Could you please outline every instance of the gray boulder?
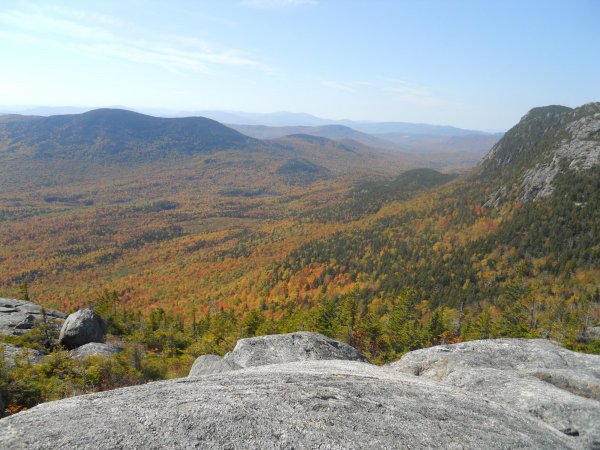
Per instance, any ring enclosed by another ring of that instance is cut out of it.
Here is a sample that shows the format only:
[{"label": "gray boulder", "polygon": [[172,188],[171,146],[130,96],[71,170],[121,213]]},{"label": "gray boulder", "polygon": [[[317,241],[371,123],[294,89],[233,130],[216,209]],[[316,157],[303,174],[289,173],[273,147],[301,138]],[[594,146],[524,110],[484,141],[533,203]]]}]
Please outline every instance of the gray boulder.
[{"label": "gray boulder", "polygon": [[354,348],[346,344],[337,341],[318,333],[306,332],[296,332],[288,334],[269,335],[239,340],[233,351],[225,355],[225,360],[241,367],[249,367],[276,364],[308,360],[342,360],[368,362],[367,358]]},{"label": "gray boulder", "polygon": [[410,352],[391,365],[393,369],[436,381],[447,386],[457,387],[501,405],[518,410],[533,417],[540,419],[553,428],[575,438],[582,448],[600,448],[600,356],[577,353],[562,348],[546,340],[498,339],[439,346]]},{"label": "gray boulder", "polygon": [[152,383],[47,403],[1,420],[0,448],[86,448],[91,449],[124,448],[170,449],[193,448],[267,449],[302,448],[435,448],[500,449],[524,448],[535,449],[578,448],[578,439],[557,431],[531,415],[484,399],[460,389],[389,369],[352,361],[304,361],[258,367],[207,376]]},{"label": "gray boulder", "polygon": [[122,347],[116,344],[112,343],[108,343],[90,342],[74,349],[69,351],[69,357],[80,360],[90,356],[100,356],[109,357],[119,353],[123,351]]},{"label": "gray boulder", "polygon": [[202,355],[196,359],[191,368],[188,376],[191,377],[212,374],[226,372],[240,369],[241,367],[234,363],[223,359],[223,358],[217,355]]},{"label": "gray boulder", "polygon": [[[31,328],[42,323],[44,319],[43,308],[38,304],[28,301],[13,299],[0,298],[0,334],[12,336],[21,335],[30,331]],[[61,324],[68,315],[58,311],[49,309],[45,310],[46,320],[50,322],[57,322]]]},{"label": "gray boulder", "polygon": [[73,349],[91,342],[104,342],[107,325],[94,311],[86,308],[69,315],[64,323],[60,332],[59,339],[60,343],[68,349]]}]

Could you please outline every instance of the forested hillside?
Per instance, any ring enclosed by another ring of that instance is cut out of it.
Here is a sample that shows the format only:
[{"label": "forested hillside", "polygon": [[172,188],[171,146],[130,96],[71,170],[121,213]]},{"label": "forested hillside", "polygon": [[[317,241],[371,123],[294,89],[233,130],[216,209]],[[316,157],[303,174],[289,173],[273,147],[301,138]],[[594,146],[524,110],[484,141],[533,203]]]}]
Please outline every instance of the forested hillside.
[{"label": "forested hillside", "polygon": [[241,148],[259,144],[259,142],[237,132],[215,121],[200,117],[174,119],[158,118],[124,110],[112,109],[100,109],[80,114],[52,116],[48,117],[28,116],[12,116],[0,121],[0,138],[4,152],[17,153],[28,153],[35,158],[48,158],[87,160],[101,160],[105,163],[124,162],[146,160],[219,150]]},{"label": "forested hillside", "polygon": [[[82,162],[70,173],[54,160],[36,160],[24,171],[61,167],[60,177],[41,176],[18,184],[8,171],[3,172],[0,217],[0,295],[14,297],[26,281],[32,299],[65,311],[96,302],[107,289],[114,304],[110,310],[122,320],[139,311],[145,318],[159,310],[193,334],[207,352],[226,352],[239,336],[304,329],[315,330],[351,342],[377,362],[389,360],[408,350],[436,343],[497,336],[546,336],[578,348],[584,345],[578,339],[584,327],[598,323],[600,266],[599,227],[598,104],[575,108],[534,109],[497,144],[486,159],[469,174],[458,178],[427,169],[402,172],[418,164],[359,146],[349,148],[324,138],[296,136],[263,148],[218,150],[191,156],[179,165],[172,160],[115,168],[99,165],[92,175]],[[557,158],[562,160],[552,172],[551,193],[534,198],[522,195],[529,179]],[[15,152],[13,142],[2,153],[7,168],[18,163],[18,152],[31,148],[29,143]],[[576,141],[576,160],[564,149]]]},{"label": "forested hillside", "polygon": [[[584,328],[600,321],[600,182],[600,134],[599,104],[590,104],[574,110],[562,107],[539,108],[532,111],[501,140],[473,173],[443,188],[404,202],[392,202],[357,226],[305,244],[294,250],[272,272],[272,287],[283,287],[324,311],[322,302],[334,298],[335,291],[350,292],[329,306],[341,317],[349,299],[356,303],[351,326],[343,329],[352,336],[368,331],[365,350],[372,354],[401,351],[442,341],[507,336],[549,337],[574,346]],[[525,194],[537,173],[546,177],[535,182],[548,188],[534,197]],[[404,329],[403,344],[390,344],[390,339]]]}]

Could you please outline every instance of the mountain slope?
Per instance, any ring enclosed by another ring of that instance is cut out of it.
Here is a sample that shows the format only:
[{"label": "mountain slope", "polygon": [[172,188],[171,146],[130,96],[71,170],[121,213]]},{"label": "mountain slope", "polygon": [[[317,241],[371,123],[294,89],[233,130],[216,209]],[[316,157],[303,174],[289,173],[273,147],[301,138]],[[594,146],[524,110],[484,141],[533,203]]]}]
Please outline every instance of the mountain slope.
[{"label": "mountain slope", "polygon": [[248,147],[259,142],[212,120],[200,117],[194,117],[171,119],[154,117],[124,110],[100,109],[81,114],[44,117],[24,117],[20,119],[10,116],[4,120],[0,119],[0,137],[2,144],[0,152],[23,152],[30,153],[37,158],[90,159],[101,159],[109,162],[114,161],[147,160],[166,156],[170,154],[189,154],[228,149],[238,149]]},{"label": "mountain slope", "polygon": [[[460,130],[455,131],[451,130],[433,131],[434,134],[420,134],[413,132],[409,126],[405,132],[373,135],[361,132],[343,125],[303,126],[271,127],[260,125],[245,125],[227,124],[232,128],[244,134],[260,139],[273,139],[298,134],[315,136],[335,140],[341,143],[357,142],[370,147],[401,151],[425,156],[434,162],[443,162],[449,158],[454,162],[467,163],[470,168],[475,163],[497,143],[502,134],[489,134],[485,133],[465,134]],[[421,132],[432,130],[426,129]]]},{"label": "mountain slope", "polygon": [[402,152],[370,147],[352,140],[339,141],[309,134],[294,134],[263,142],[280,152],[285,152],[299,156],[303,156],[299,153],[306,153],[303,157],[328,168],[335,173],[350,173],[366,169],[371,172],[386,175],[392,174],[385,166],[386,162],[401,161],[406,168],[428,167],[433,164],[417,155]]},{"label": "mountain slope", "polygon": [[480,131],[463,129],[451,126],[416,123],[400,122],[371,122],[349,121],[343,121],[341,122],[361,132],[375,135],[396,134],[416,135],[439,136],[453,136],[476,135],[486,135],[487,133]]},{"label": "mountain slope", "polygon": [[305,216],[323,222],[335,220],[346,221],[355,220],[376,213],[387,203],[394,201],[402,201],[407,200],[434,188],[441,186],[456,178],[457,174],[444,174],[428,168],[406,170],[394,179],[388,180],[367,181],[359,184],[350,191],[344,201],[335,205],[331,205],[307,212]]},{"label": "mountain slope", "polygon": [[[574,345],[585,326],[600,322],[600,167],[597,157],[597,103],[572,110],[565,108],[535,109],[502,139],[481,166],[470,175],[433,192],[402,202],[390,202],[358,226],[348,227],[331,235],[305,243],[291,252],[273,272],[273,290],[282,286],[308,294],[356,291],[356,296],[365,309],[364,321],[369,313],[379,315],[383,321],[394,308],[394,297],[413,292],[407,305],[402,306],[404,321],[412,327],[405,345],[423,345],[416,336],[437,328],[438,339],[520,336],[550,336]],[[553,190],[533,201],[521,196],[523,184],[531,172],[557,159],[563,160],[552,182]],[[301,289],[308,267],[319,276],[312,289]],[[329,307],[342,315],[346,304],[343,296]],[[488,198],[496,196],[500,185],[504,201],[490,203]],[[344,289],[315,289],[322,284],[344,285]],[[560,149],[575,149],[571,153]]]},{"label": "mountain slope", "polygon": [[243,153],[272,159],[306,158],[338,174],[368,167],[384,173],[404,165],[411,167],[426,166],[427,162],[411,155],[372,148],[353,141],[341,143],[329,139],[300,134],[274,140],[262,141],[249,137],[210,119],[199,117],[175,118],[163,118],[148,116],[126,110],[102,109],[80,114],[44,117],[36,116],[0,115],[0,158],[22,167],[34,168],[40,164],[59,172],[65,170],[70,173],[74,170],[95,171],[100,166],[116,163],[149,163],[170,158],[185,158],[223,151]]},{"label": "mountain slope", "polygon": [[339,141],[352,140],[371,147],[382,148],[391,148],[395,147],[392,142],[377,138],[368,134],[357,131],[349,127],[341,125],[327,125],[310,127],[304,126],[270,127],[262,125],[241,125],[231,124],[230,127],[246,135],[260,139],[273,139],[291,135],[308,135],[326,138]]},{"label": "mountain slope", "polygon": [[[58,288],[69,304],[86,296],[73,293],[122,282],[129,284],[133,278],[169,273],[158,285],[189,277],[197,293],[226,285],[225,279],[238,279],[241,267],[261,269],[288,247],[312,232],[289,228],[290,221],[308,209],[335,201],[363,178],[390,177],[421,164],[418,158],[369,148],[357,143],[348,145],[322,138],[299,136],[264,142],[248,138],[215,122],[201,118],[181,119],[159,119],[119,110],[101,110],[75,116],[41,117],[5,116],[1,118],[0,169],[0,289],[12,289],[25,280],[41,295],[56,299]],[[197,273],[224,273],[222,283],[214,284]],[[146,293],[134,296],[143,310],[148,306]],[[166,301],[165,288],[159,288],[162,293],[148,295],[160,302]],[[177,259],[197,275],[182,275]],[[228,269],[215,265],[216,260],[229,257]],[[265,238],[278,229],[282,232],[274,243]],[[156,258],[161,249],[175,252],[170,256]],[[258,260],[249,258],[256,247],[263,256]],[[184,301],[180,308],[191,306]]]},{"label": "mountain slope", "polygon": [[600,164],[600,103],[590,103],[574,109],[561,106],[551,106],[533,109],[495,145],[482,162],[479,169],[480,176],[501,185],[490,200],[495,204],[503,197],[510,194],[523,200],[536,199],[551,195],[555,188],[554,179],[559,173],[584,171]]}]

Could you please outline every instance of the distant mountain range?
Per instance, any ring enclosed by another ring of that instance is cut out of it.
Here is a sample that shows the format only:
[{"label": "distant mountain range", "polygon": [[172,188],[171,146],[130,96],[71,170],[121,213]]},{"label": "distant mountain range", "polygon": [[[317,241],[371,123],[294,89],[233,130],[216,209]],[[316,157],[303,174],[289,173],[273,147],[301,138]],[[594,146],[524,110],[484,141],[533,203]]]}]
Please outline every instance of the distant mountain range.
[{"label": "distant mountain range", "polygon": [[333,140],[340,141],[352,140],[371,147],[386,148],[392,148],[396,146],[391,142],[383,140],[371,135],[364,133],[343,125],[300,126],[286,126],[278,127],[259,125],[245,125],[227,124],[232,128],[248,136],[260,139],[274,139],[286,136],[300,134],[326,138]]},{"label": "distant mountain range", "polygon": [[[418,167],[440,167],[430,161],[416,155],[376,148],[351,139],[335,140],[324,137],[298,133],[267,140],[262,140],[247,136],[214,120],[202,117],[160,118],[121,109],[98,109],[79,114],[67,114],[46,117],[11,114],[0,116],[0,189],[4,186],[22,186],[24,182],[39,187],[60,185],[76,177],[86,183],[102,171],[104,176],[115,177],[114,171],[120,168],[133,171],[156,170],[160,167],[174,179],[181,170],[198,166],[197,173],[217,173],[222,171],[224,181],[212,181],[214,186],[224,184],[223,192],[243,192],[243,195],[266,191],[268,186],[279,183],[287,185],[309,184],[318,180],[334,178],[341,175],[372,174],[395,175],[403,170]],[[257,181],[243,183],[238,171],[262,177],[263,186],[256,188]],[[350,137],[361,133],[348,129]],[[239,190],[240,185],[251,186]]]},{"label": "distant mountain range", "polygon": [[294,134],[303,134],[317,136],[339,141],[352,140],[371,147],[403,151],[418,154],[453,153],[470,153],[476,159],[484,154],[501,138],[502,134],[487,134],[476,132],[478,134],[459,134],[455,135],[402,133],[370,134],[362,132],[344,125],[296,126],[277,127],[260,125],[246,125],[228,124],[228,126],[246,135],[260,139],[272,139]]},{"label": "distant mountain range", "polygon": [[[202,110],[194,111],[177,111],[162,109],[147,109],[138,112],[164,117],[206,117],[227,125],[249,136],[260,139],[271,139],[293,134],[307,134],[324,137],[335,140],[351,139],[368,146],[417,153],[427,153],[466,152],[482,156],[501,138],[502,133],[490,133],[447,126],[402,122],[378,122],[324,119],[305,113],[280,112],[270,113],[251,113],[232,111]],[[0,108],[0,113],[44,116],[87,113],[92,108],[78,107],[52,107],[40,106],[24,107],[6,106]],[[119,105],[107,109],[127,109]]]},{"label": "distant mountain range", "polygon": [[78,114],[90,111],[94,109],[126,109],[161,117],[181,117],[198,116],[210,118],[222,123],[241,125],[262,125],[272,127],[306,126],[313,127],[327,125],[343,125],[365,133],[373,134],[396,133],[421,134],[425,135],[448,136],[482,134],[490,134],[482,131],[467,130],[450,126],[446,126],[403,122],[386,122],[342,120],[336,120],[317,117],[306,113],[285,112],[259,113],[233,111],[205,110],[180,111],[164,109],[150,108],[137,109],[119,105],[114,105],[106,108],[60,106],[0,106],[0,114],[40,115],[45,116],[68,114]]},{"label": "distant mountain range", "polygon": [[298,126],[305,126],[315,127],[327,125],[344,125],[362,133],[375,134],[397,133],[416,134],[435,136],[451,136],[474,135],[479,134],[483,135],[490,134],[482,131],[469,130],[448,126],[402,122],[380,122],[326,119],[303,113],[280,112],[263,114],[255,113],[212,111],[197,111],[199,115],[211,118],[223,123],[239,125],[261,125],[275,127]]}]

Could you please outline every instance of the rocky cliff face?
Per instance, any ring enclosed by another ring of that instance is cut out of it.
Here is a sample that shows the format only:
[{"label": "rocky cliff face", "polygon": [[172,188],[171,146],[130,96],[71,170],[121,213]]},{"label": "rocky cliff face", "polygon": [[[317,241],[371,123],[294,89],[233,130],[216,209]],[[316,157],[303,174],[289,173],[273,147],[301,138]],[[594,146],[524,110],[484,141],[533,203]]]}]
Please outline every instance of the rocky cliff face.
[{"label": "rocky cliff face", "polygon": [[[600,403],[596,397],[600,371],[600,357],[576,354],[541,340],[479,341],[451,346],[443,346],[410,353],[394,365],[382,367],[351,360],[297,358],[298,348],[277,349],[277,361],[273,365],[264,356],[265,342],[251,346],[252,338],[243,344],[245,358],[266,364],[232,370],[218,361],[211,374],[132,387],[48,403],[1,420],[0,448],[261,448],[597,448],[600,444],[596,437],[600,415]],[[291,338],[264,337],[255,339],[291,345]],[[305,333],[307,343],[321,339]],[[252,358],[252,348],[259,349],[260,357]],[[291,355],[295,362],[286,362],[282,355]],[[552,421],[557,418],[567,426]],[[220,374],[217,366],[226,367]]]},{"label": "rocky cliff face", "polygon": [[496,206],[509,193],[513,192],[520,200],[533,200],[551,195],[554,190],[553,182],[559,172],[569,169],[575,172],[592,168],[600,164],[600,103],[590,103],[574,109],[558,106],[552,106],[533,109],[495,145],[479,166],[483,176],[501,183],[485,206]]},{"label": "rocky cliff face", "polygon": [[[539,163],[534,167],[525,172],[521,186],[522,190],[521,198],[525,201],[551,195],[554,189],[553,181],[563,166],[576,171],[589,169],[596,165],[600,164],[600,104],[595,104],[598,110],[568,123],[565,127],[567,137],[563,138],[553,150],[551,158]],[[593,112],[593,105],[588,105]]]}]

